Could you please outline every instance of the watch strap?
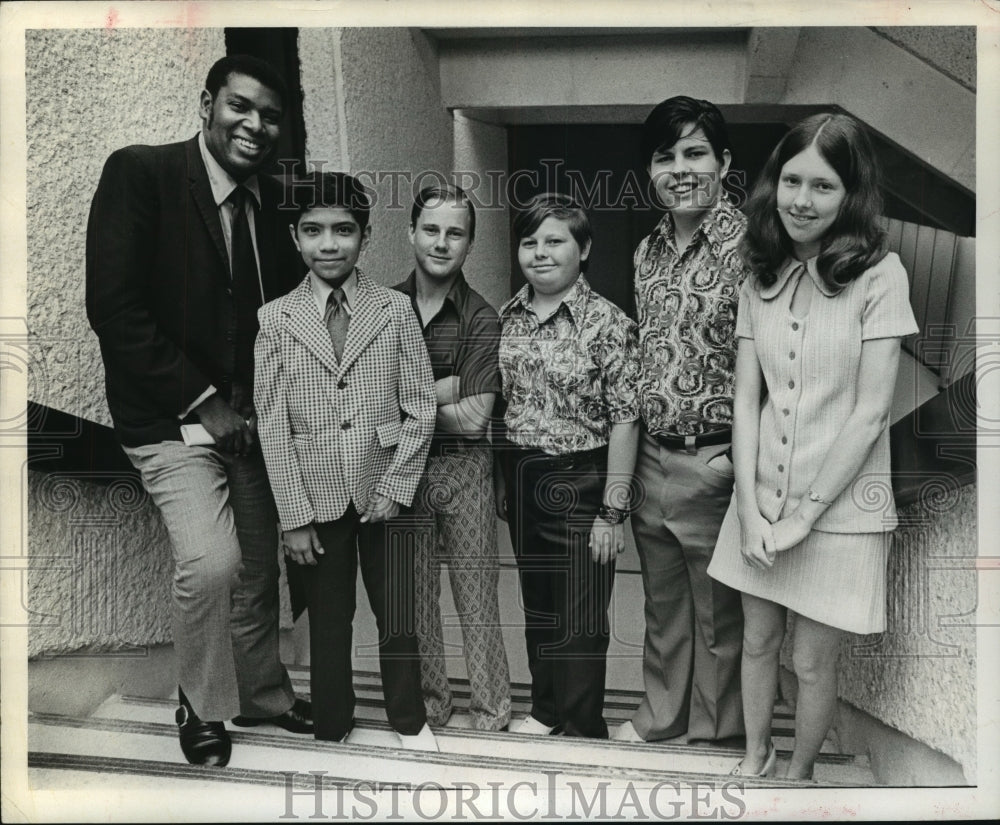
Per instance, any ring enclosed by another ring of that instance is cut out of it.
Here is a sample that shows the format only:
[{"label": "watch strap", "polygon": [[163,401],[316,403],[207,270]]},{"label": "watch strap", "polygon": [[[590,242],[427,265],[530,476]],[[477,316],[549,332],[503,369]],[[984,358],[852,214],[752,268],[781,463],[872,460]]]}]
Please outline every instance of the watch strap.
[{"label": "watch strap", "polygon": [[628,518],[629,514],[628,510],[619,509],[602,504],[599,509],[598,516],[605,521],[612,524],[621,524]]}]

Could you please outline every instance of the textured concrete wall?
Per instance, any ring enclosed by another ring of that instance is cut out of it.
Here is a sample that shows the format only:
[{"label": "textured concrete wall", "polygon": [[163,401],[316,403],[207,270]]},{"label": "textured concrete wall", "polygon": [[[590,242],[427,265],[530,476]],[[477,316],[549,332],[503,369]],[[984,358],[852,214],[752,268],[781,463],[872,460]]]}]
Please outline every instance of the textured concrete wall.
[{"label": "textured concrete wall", "polygon": [[[943,173],[975,192],[976,95],[972,91],[904,49],[897,46],[865,27],[844,28],[803,28],[789,74],[786,94],[780,103],[799,104],[833,103],[843,107]],[[943,43],[951,42],[947,33],[941,33],[938,40]]]},{"label": "textured concrete wall", "polygon": [[[496,182],[504,179],[507,168],[507,135],[504,127],[472,120],[456,112],[454,129],[455,137],[455,163],[456,177],[468,172],[480,176],[478,185],[472,185],[475,179],[470,176],[467,181],[459,181],[475,199],[478,205],[475,243],[464,270],[470,284],[497,309],[510,297],[510,219],[502,184]],[[490,174],[497,171],[503,175]]]},{"label": "textured concrete wall", "polygon": [[[198,99],[209,66],[226,51],[222,29],[165,30],[47,30],[26,33],[28,282],[26,298],[33,359],[28,392],[31,400],[108,425],[99,345],[86,320],[84,306],[85,229],[90,202],[106,157],[116,148],[135,143],[164,143],[188,138],[199,129]],[[94,484],[80,478],[28,473],[28,548],[32,559],[27,598],[32,615],[29,654],[60,652],[87,646],[102,648],[152,644],[169,640],[169,548],[159,517],[141,492],[127,482],[117,485]]]},{"label": "textured concrete wall", "polygon": [[346,133],[341,123],[344,104],[343,95],[343,79],[338,68],[340,51],[341,29],[304,28],[299,31],[300,80],[303,92],[303,113],[307,137],[306,154],[308,162],[325,162],[327,169],[348,171],[349,159],[344,157]]},{"label": "textured concrete wall", "polygon": [[89,207],[104,161],[113,150],[134,143],[163,143],[189,138],[199,129],[198,98],[210,65],[226,52],[222,29],[131,29],[71,30],[49,29],[26,33],[28,282],[27,287],[28,325],[40,371],[29,377],[28,398],[94,421],[110,424],[104,396],[103,373],[97,341],[87,323],[84,310],[84,263],[86,223]]},{"label": "textured concrete wall", "polygon": [[79,476],[27,472],[26,487],[30,507],[28,549],[31,560],[26,603],[31,614],[28,655],[61,653],[86,648],[97,650],[129,649],[171,641],[169,599],[172,566],[168,541],[159,516],[136,480],[125,479],[113,484],[94,484]]},{"label": "textured concrete wall", "polygon": [[874,31],[911,52],[972,90],[977,88],[976,29],[970,26],[905,26],[901,27],[874,27]]},{"label": "textured concrete wall", "polygon": [[978,576],[974,564],[977,553],[977,485],[969,485],[938,499],[901,509],[900,526],[894,535],[888,570],[888,630],[883,634],[845,640],[841,658],[840,695],[845,701],[960,762],[969,780],[974,781],[976,765],[976,617]]},{"label": "textured concrete wall", "polygon": [[[396,185],[390,177],[375,186],[379,202],[372,214],[373,241],[361,260],[366,272],[385,285],[401,280],[412,268],[413,252],[407,237],[409,211],[420,173],[429,172],[450,179],[453,160],[452,118],[439,99],[437,62],[419,33],[401,28],[359,28],[342,30],[341,47],[348,141],[352,170],[376,175],[397,172],[412,176],[412,185],[405,176]],[[326,127],[322,123],[307,124],[309,134]],[[432,174],[423,183],[435,182]]]},{"label": "textured concrete wall", "polygon": [[[307,138],[307,156],[311,162],[326,161],[328,169],[343,169],[359,176],[376,194],[376,205],[372,214],[372,243],[359,261],[364,271],[382,284],[392,284],[402,279],[412,267],[412,251],[407,238],[409,209],[422,172],[450,179],[453,160],[452,118],[441,103],[436,55],[426,37],[418,31],[399,28],[353,28],[349,29],[301,29],[299,43]],[[423,183],[431,183],[436,178],[427,175]]]},{"label": "textured concrete wall", "polygon": [[[899,509],[900,525],[893,534],[887,573],[887,631],[863,636],[845,633],[839,659],[839,697],[845,702],[959,762],[968,782],[974,782],[977,768],[977,642],[975,624],[978,601],[977,546],[977,484],[926,496],[924,501]],[[791,653],[794,636],[794,617],[782,653],[783,666],[794,673]]]}]

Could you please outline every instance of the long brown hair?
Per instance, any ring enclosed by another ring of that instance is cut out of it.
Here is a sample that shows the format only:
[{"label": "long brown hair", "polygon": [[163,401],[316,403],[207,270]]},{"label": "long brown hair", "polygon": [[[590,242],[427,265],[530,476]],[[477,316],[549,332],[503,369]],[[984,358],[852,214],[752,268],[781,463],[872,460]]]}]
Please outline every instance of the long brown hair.
[{"label": "long brown hair", "polygon": [[872,146],[863,126],[855,118],[839,113],[812,115],[794,126],[775,147],[752,191],[747,207],[748,225],[741,250],[748,265],[763,286],[770,286],[785,259],[792,254],[792,244],[777,213],[777,189],[781,171],[788,161],[812,145],[839,176],[845,187],[846,196],[835,221],[821,241],[821,250],[817,259],[817,271],[830,288],[838,290],[885,257],[884,234],[880,224],[882,205],[879,171]]}]

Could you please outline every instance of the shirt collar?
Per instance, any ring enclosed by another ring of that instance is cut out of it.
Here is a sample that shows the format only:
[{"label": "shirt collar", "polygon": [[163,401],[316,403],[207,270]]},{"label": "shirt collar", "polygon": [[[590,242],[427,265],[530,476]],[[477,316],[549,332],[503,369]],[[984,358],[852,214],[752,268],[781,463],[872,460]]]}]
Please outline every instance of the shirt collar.
[{"label": "shirt collar", "polygon": [[[315,300],[321,314],[325,314],[327,303],[330,295],[333,291],[333,286],[317,276],[310,269],[309,276],[310,286]],[[349,311],[356,303],[358,284],[358,275],[359,269],[355,267],[342,285],[344,291],[347,307]]]},{"label": "shirt collar", "polygon": [[[705,216],[692,237],[692,243],[701,234],[714,249],[720,247],[727,238],[731,237],[731,233],[723,231],[723,225],[734,220],[738,220],[736,207],[723,195]],[[675,231],[671,215],[668,211],[657,225],[656,230],[664,240],[673,240]]]},{"label": "shirt collar", "polygon": [[[560,307],[565,306],[575,324],[578,325],[585,316],[586,308],[591,292],[591,288],[582,272],[560,303]],[[518,305],[528,311],[532,295],[532,289],[530,284],[525,284],[518,292],[501,310],[501,316],[506,317]]]},{"label": "shirt collar", "polygon": [[[463,314],[468,297],[469,289],[463,271],[460,270],[457,277],[445,298],[446,302],[451,302],[460,318]],[[414,268],[405,281],[398,285],[397,289],[410,297],[413,302],[416,298],[416,274]]]},{"label": "shirt collar", "polygon": [[761,288],[760,297],[765,300],[770,300],[779,295],[792,276],[805,270],[811,278],[819,292],[827,297],[833,297],[838,294],[839,290],[832,290],[818,273],[816,266],[816,257],[811,257],[804,262],[788,257],[780,269],[775,282],[770,286]]},{"label": "shirt collar", "polygon": [[[198,145],[207,173],[214,200],[217,206],[221,206],[239,184],[219,164],[209,151],[204,138],[204,132],[199,132],[198,137]],[[261,204],[260,190],[257,175],[253,174],[242,183],[253,195],[259,208]]]}]

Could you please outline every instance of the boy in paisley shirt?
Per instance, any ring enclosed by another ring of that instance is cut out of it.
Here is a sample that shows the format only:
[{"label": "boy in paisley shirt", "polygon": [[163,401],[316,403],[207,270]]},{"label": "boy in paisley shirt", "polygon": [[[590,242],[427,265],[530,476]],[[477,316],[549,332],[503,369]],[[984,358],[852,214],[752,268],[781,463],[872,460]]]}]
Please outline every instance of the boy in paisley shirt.
[{"label": "boy in paisley shirt", "polygon": [[531,714],[513,727],[513,732],[607,738],[609,731],[602,715],[609,631],[608,612],[617,555],[624,549],[623,521],[627,517],[638,432],[636,386],[635,324],[619,309],[592,291],[583,275],[591,245],[591,229],[585,212],[567,196],[547,194],[536,197],[514,221],[519,263],[528,282],[500,311],[502,326],[500,352],[505,434],[497,482],[498,512],[508,523],[518,567],[526,622],[525,635],[532,682]]},{"label": "boy in paisley shirt", "polygon": [[688,740],[735,740],[744,734],[739,676],[743,621],[739,594],[708,577],[706,571],[732,491],[734,471],[729,457],[735,361],[735,319],[740,285],[748,273],[738,251],[747,220],[728,200],[721,185],[731,162],[728,134],[721,113],[711,102],[680,96],[667,99],[654,108],[643,125],[642,152],[657,196],[667,212],[652,233],[639,244],[634,257],[640,355],[639,406],[643,422],[635,473],[643,494],[634,511],[632,527],[640,559],[645,598],[644,697],[634,716],[614,733],[614,738],[629,741],[653,741],[686,735]]}]

